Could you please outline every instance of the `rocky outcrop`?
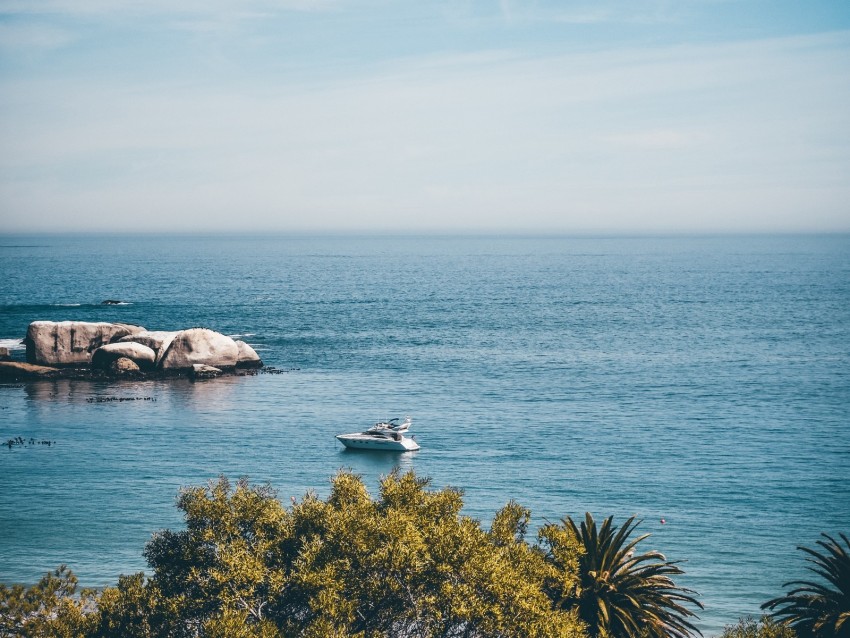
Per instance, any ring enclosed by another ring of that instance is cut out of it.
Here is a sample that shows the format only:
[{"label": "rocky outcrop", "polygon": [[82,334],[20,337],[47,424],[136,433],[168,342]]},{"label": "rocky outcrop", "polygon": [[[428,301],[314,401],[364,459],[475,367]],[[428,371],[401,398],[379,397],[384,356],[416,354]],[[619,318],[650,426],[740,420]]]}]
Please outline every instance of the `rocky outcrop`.
[{"label": "rocky outcrop", "polygon": [[237,365],[240,367],[262,367],[263,363],[256,351],[249,345],[243,341],[237,340],[235,342],[238,348]]},{"label": "rocky outcrop", "polygon": [[208,365],[220,368],[234,368],[238,360],[239,348],[233,339],[222,334],[205,328],[194,328],[178,332],[159,359],[156,367],[164,371],[172,371],[189,370],[196,364]]},{"label": "rocky outcrop", "polygon": [[31,364],[57,366],[72,366],[91,363],[92,354],[100,347],[127,335],[143,331],[143,327],[119,323],[62,321],[64,322],[36,321],[30,324],[25,338],[27,362]]},{"label": "rocky outcrop", "polygon": [[125,358],[134,362],[138,369],[151,369],[155,366],[156,352],[152,349],[139,343],[131,342],[117,342],[102,346],[95,351],[92,356],[92,367],[102,369],[109,369],[112,363],[121,358]]},{"label": "rocky outcrop", "polygon": [[0,377],[37,378],[44,375],[58,375],[66,378],[95,379],[123,376],[146,378],[173,375],[189,375],[195,378],[210,378],[222,374],[251,375],[257,373],[252,368],[264,368],[261,359],[250,345],[206,328],[195,328],[179,331],[148,331],[139,326],[119,323],[102,323],[67,321],[60,322],[37,321],[30,323],[25,341],[28,365],[18,363],[0,372]]},{"label": "rocky outcrop", "polygon": [[46,378],[57,375],[61,372],[58,368],[42,366],[19,362],[0,362],[0,378],[9,379],[35,379]]}]

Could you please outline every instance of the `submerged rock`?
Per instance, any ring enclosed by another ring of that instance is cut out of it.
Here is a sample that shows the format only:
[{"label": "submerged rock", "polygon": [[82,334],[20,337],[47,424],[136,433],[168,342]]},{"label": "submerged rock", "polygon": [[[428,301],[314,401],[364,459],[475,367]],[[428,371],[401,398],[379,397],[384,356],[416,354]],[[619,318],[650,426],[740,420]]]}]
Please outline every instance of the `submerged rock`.
[{"label": "submerged rock", "polygon": [[64,322],[36,321],[29,325],[25,340],[27,362],[31,364],[61,366],[90,364],[93,352],[100,347],[127,335],[145,330],[143,327],[119,323],[63,321]]},{"label": "submerged rock", "polygon": [[222,374],[222,370],[212,366],[200,364],[196,364],[192,366],[191,372],[191,376],[196,379],[205,379],[218,377]]},{"label": "submerged rock", "polygon": [[179,332],[175,336],[159,359],[157,366],[160,370],[170,371],[189,370],[196,364],[214,366],[218,368],[232,368],[236,366],[238,360],[239,348],[233,339],[222,334],[205,328],[193,328]]},{"label": "submerged rock", "polygon": [[0,361],[0,378],[29,379],[36,379],[45,378],[58,375],[62,371],[54,367],[41,366],[27,363],[8,361]]},{"label": "submerged rock", "polygon": [[155,364],[156,354],[154,350],[142,344],[133,342],[117,342],[102,346],[95,351],[92,356],[92,367],[104,369],[109,369],[112,363],[121,358],[125,358],[133,361],[137,368],[152,369]]},{"label": "submerged rock", "polygon": [[238,347],[237,365],[240,367],[262,367],[263,363],[256,351],[249,345],[242,340],[235,341]]}]

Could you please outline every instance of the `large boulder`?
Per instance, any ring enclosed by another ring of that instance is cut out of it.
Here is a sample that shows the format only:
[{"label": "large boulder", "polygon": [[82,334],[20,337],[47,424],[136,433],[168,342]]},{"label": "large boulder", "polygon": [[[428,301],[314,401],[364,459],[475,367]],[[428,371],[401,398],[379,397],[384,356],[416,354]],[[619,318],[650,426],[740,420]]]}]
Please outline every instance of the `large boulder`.
[{"label": "large boulder", "polygon": [[117,342],[102,346],[95,351],[92,356],[92,367],[104,369],[108,369],[112,363],[121,358],[126,358],[132,361],[137,365],[139,369],[149,369],[153,368],[155,364],[156,354],[154,350],[142,344],[133,342]]},{"label": "large boulder", "polygon": [[132,342],[141,344],[150,348],[156,353],[156,359],[157,363],[179,331],[141,331],[120,338],[118,342]]},{"label": "large boulder", "polygon": [[254,349],[244,341],[238,340],[236,342],[238,349],[237,365],[240,367],[262,367],[263,365],[262,361]]},{"label": "large boulder", "polygon": [[42,365],[69,366],[90,364],[93,352],[102,346],[129,334],[145,330],[139,326],[118,323],[65,321],[61,322],[35,321],[30,324],[25,341],[28,363]]},{"label": "large boulder", "polygon": [[193,328],[179,332],[175,336],[159,359],[157,364],[158,368],[169,371],[191,370],[195,364],[200,364],[212,366],[219,368],[234,368],[238,360],[239,348],[233,339],[222,334],[205,328]]}]

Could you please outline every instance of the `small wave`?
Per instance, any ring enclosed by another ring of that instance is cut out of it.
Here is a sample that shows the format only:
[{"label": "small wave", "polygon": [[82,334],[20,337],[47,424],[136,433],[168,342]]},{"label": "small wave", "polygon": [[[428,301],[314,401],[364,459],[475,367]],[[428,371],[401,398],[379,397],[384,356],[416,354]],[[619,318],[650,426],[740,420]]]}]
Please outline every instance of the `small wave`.
[{"label": "small wave", "polygon": [[233,339],[256,336],[256,333],[246,333],[244,334],[234,334],[226,335],[229,337]]},{"label": "small wave", "polygon": [[77,308],[102,308],[101,304],[83,303],[54,303],[36,304],[25,303],[21,304],[0,304],[0,311],[6,310],[16,312],[38,312],[55,310],[57,308],[66,308],[70,307]]},{"label": "small wave", "polygon": [[0,347],[4,347],[10,350],[21,350],[25,349],[25,345],[23,343],[21,339],[0,339]]},{"label": "small wave", "polygon": [[118,301],[105,301],[107,302],[93,303],[61,303],[47,304],[47,307],[92,307],[94,308],[106,306],[122,306],[133,305],[132,302]]}]

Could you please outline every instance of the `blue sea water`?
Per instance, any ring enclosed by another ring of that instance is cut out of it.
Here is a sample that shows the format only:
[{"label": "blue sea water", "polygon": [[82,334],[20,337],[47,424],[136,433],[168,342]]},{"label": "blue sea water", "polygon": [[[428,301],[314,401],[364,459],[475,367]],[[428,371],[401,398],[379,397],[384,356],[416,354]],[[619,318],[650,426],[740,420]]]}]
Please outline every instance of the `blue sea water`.
[{"label": "blue sea water", "polygon": [[[54,445],[0,447],[0,582],[33,582],[60,563],[67,563],[87,586],[114,584],[118,575],[146,569],[141,550],[153,531],[183,524],[174,500],[181,486],[202,484],[221,475],[272,483],[284,502],[311,489],[326,495],[330,475],[351,467],[375,490],[380,476],[400,466],[465,491],[465,513],[487,522],[511,498],[532,509],[535,525],[590,511],[597,517],[638,515],[650,536],[641,546],[685,562],[678,583],[697,590],[705,607],[698,625],[709,636],[783,591],[782,583],[806,575],[800,544],[812,547],[822,533],[850,532],[850,236],[577,237],[0,236],[0,345],[17,346],[31,320],[130,321],[158,331],[201,325],[244,339],[283,374],[213,380],[104,383],[66,381],[0,385],[0,437],[56,441]],[[360,429],[380,418],[410,414],[422,451],[402,455],[344,452],[333,434]],[[101,306],[104,299],[121,299],[127,305]]]}]

